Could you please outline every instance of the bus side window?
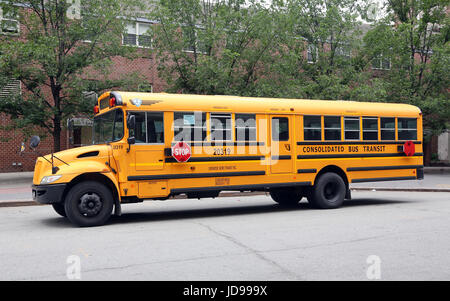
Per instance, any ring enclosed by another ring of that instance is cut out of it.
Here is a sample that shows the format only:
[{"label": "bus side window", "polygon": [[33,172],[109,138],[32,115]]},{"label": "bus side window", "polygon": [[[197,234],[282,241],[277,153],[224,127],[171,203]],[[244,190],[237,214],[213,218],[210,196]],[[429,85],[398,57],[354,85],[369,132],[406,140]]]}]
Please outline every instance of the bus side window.
[{"label": "bus side window", "polygon": [[381,140],[395,140],[395,118],[380,118],[380,124],[381,136]]},{"label": "bus side window", "polygon": [[135,121],[136,119],[134,133],[131,134],[136,138],[136,143],[146,143],[147,141],[146,117],[145,112],[133,112],[129,114],[131,114],[135,116]]},{"label": "bus side window", "polygon": [[398,140],[417,140],[417,119],[413,118],[398,118]]},{"label": "bus side window", "polygon": [[345,140],[360,140],[360,118],[358,117],[346,117],[344,118],[345,132]]},{"label": "bus side window", "polygon": [[147,112],[147,129],[148,137],[147,142],[150,143],[157,143],[159,144],[164,143],[164,130],[163,113],[159,113]]},{"label": "bus side window", "polygon": [[174,112],[174,141],[205,141],[207,133],[206,120],[206,113],[200,112]]},{"label": "bus side window", "polygon": [[235,133],[236,141],[256,141],[257,134],[256,131],[256,115],[252,114],[235,114]]},{"label": "bus side window", "polygon": [[324,128],[325,140],[341,140],[341,118],[338,116],[324,116]]},{"label": "bus side window", "polygon": [[288,118],[284,117],[275,117],[273,118],[272,119],[272,140],[275,141],[288,141],[289,139],[289,122]]},{"label": "bus side window", "polygon": [[307,141],[320,141],[321,139],[321,132],[322,127],[321,122],[321,116],[304,116],[304,140]]},{"label": "bus side window", "polygon": [[363,140],[378,140],[378,118],[376,117],[363,117]]}]

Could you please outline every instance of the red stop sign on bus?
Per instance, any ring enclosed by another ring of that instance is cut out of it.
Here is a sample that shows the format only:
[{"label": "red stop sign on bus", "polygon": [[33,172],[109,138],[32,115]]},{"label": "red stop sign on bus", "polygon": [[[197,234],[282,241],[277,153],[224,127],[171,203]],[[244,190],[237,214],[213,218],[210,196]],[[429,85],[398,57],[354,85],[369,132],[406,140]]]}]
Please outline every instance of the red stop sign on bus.
[{"label": "red stop sign on bus", "polygon": [[415,146],[413,142],[414,141],[406,141],[403,146],[403,150],[407,157],[408,156],[413,156],[415,153]]},{"label": "red stop sign on bus", "polygon": [[187,162],[190,158],[192,153],[190,145],[185,142],[181,141],[176,143],[176,144],[172,146],[172,155],[177,161],[178,162]]}]

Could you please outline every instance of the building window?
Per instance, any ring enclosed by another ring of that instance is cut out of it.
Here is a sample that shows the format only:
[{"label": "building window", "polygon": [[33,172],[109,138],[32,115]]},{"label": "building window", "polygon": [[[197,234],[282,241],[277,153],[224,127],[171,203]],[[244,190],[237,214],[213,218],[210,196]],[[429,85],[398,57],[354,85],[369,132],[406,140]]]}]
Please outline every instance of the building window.
[{"label": "building window", "polygon": [[153,93],[153,85],[150,83],[143,83],[138,86],[138,92],[142,92]]},{"label": "building window", "polygon": [[275,141],[288,141],[289,139],[289,119],[285,117],[276,117],[272,118],[272,140]]},{"label": "building window", "polygon": [[211,141],[231,141],[232,139],[231,120],[231,114],[225,114],[211,113],[210,118],[211,137]]},{"label": "building window", "polygon": [[336,56],[342,57],[342,58],[346,59],[350,59],[351,57],[351,48],[349,46],[345,45],[340,45],[342,46],[337,46],[335,52]]},{"label": "building window", "polygon": [[205,141],[207,133],[206,120],[206,113],[198,112],[174,112],[174,141]]},{"label": "building window", "polygon": [[304,140],[307,141],[320,141],[321,139],[321,128],[322,130],[321,121],[321,116],[304,116]]},{"label": "building window", "polygon": [[9,6],[3,5],[0,9],[0,33],[3,34],[18,34],[20,29],[19,25],[18,16],[18,12],[17,7],[13,6]]},{"label": "building window", "polygon": [[358,117],[346,117],[344,118],[345,130],[345,140],[360,140],[360,118]]},{"label": "building window", "polygon": [[397,126],[398,130],[398,140],[417,140],[417,119],[413,118],[398,118]]},{"label": "building window", "polygon": [[325,116],[324,119],[324,130],[325,140],[341,140],[341,118],[338,116]]},{"label": "building window", "polygon": [[376,117],[363,117],[363,140],[378,140],[378,118]]},{"label": "building window", "polygon": [[256,115],[252,114],[236,114],[235,117],[235,140],[238,141],[256,141],[257,134],[256,129]]},{"label": "building window", "polygon": [[381,140],[395,140],[395,118],[380,118],[380,126],[381,136]]},{"label": "building window", "polygon": [[2,99],[16,95],[21,94],[21,83],[19,80],[11,79],[5,82],[0,84],[0,99]]},{"label": "building window", "polygon": [[318,54],[318,50],[316,46],[312,44],[309,44],[307,48],[307,62],[310,63],[315,63],[317,60]]},{"label": "building window", "polygon": [[152,47],[152,38],[149,32],[151,24],[147,23],[133,22],[135,23],[130,23],[126,25],[126,31],[123,36],[123,45],[137,46],[149,48]]},{"label": "building window", "polygon": [[372,69],[377,70],[390,70],[391,68],[391,62],[389,58],[386,58],[382,55],[380,55],[378,56],[372,60]]},{"label": "building window", "polygon": [[207,49],[205,44],[199,39],[198,34],[202,29],[195,28],[193,29],[189,27],[183,27],[182,30],[183,38],[184,40],[183,51],[188,52],[193,52],[206,54],[207,53]]}]

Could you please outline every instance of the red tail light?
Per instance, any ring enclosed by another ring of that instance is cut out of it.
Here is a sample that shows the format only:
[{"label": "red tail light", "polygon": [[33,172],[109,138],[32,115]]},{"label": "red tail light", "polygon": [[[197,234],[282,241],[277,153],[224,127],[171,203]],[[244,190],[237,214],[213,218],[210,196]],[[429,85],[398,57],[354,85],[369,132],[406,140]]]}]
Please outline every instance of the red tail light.
[{"label": "red tail light", "polygon": [[94,105],[94,114],[98,114],[99,112],[99,108],[97,104],[95,107]]},{"label": "red tail light", "polygon": [[115,97],[111,97],[109,101],[109,105],[110,107],[114,107],[116,104],[116,98]]}]

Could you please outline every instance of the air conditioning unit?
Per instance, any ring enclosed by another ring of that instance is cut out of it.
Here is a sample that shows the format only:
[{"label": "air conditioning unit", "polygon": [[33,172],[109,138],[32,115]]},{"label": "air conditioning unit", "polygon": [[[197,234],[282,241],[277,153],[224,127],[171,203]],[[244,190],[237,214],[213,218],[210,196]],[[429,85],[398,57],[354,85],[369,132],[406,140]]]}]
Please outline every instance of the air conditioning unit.
[{"label": "air conditioning unit", "polygon": [[81,17],[81,0],[67,0],[67,4],[71,4],[68,8],[66,14],[68,19],[80,19]]}]

